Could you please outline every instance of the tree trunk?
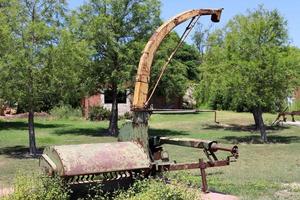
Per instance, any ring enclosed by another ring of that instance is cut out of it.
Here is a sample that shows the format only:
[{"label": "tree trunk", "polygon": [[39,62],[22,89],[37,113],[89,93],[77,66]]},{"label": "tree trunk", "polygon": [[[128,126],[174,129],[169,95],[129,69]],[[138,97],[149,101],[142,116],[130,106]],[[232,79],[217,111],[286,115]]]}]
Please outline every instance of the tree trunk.
[{"label": "tree trunk", "polygon": [[28,123],[29,137],[29,143],[30,155],[35,156],[36,156],[37,152],[36,147],[35,137],[34,122],[34,112],[32,108],[29,109],[28,119]]},{"label": "tree trunk", "polygon": [[259,119],[258,113],[255,111],[252,112],[254,118],[255,126],[255,128],[257,131],[261,129],[259,129],[259,124],[260,124],[258,119]]},{"label": "tree trunk", "polygon": [[109,124],[109,128],[108,130],[110,135],[115,136],[119,135],[118,134],[118,108],[117,95],[118,93],[117,88],[117,84],[113,84],[112,91],[112,104],[110,120]]},{"label": "tree trunk", "polygon": [[255,108],[252,113],[253,113],[254,121],[255,121],[255,125],[258,131],[259,130],[261,134],[261,139],[263,142],[267,142],[267,136],[264,123],[262,115],[262,110],[259,106],[258,108]]},{"label": "tree trunk", "polygon": [[[35,35],[35,31],[34,28],[31,32],[31,39],[32,45],[30,54],[27,53],[29,52],[25,52],[25,56],[29,58],[30,58],[30,65],[28,65],[28,94],[27,94],[29,98],[27,103],[28,103],[28,121],[29,141],[29,147],[30,155],[35,157],[37,153],[35,137],[34,122],[34,112],[35,108],[34,95],[34,80],[33,71],[34,61],[34,57],[35,39],[36,41]],[[33,2],[33,5],[31,13],[31,21],[34,25],[35,24],[36,6],[36,2]],[[26,48],[25,45],[24,48]]]}]

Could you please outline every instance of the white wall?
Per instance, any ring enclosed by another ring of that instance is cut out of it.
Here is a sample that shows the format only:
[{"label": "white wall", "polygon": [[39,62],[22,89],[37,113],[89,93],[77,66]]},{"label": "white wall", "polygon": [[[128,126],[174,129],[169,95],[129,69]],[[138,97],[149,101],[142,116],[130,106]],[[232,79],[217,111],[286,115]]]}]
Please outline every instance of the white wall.
[{"label": "white wall", "polygon": [[[126,91],[127,94],[126,103],[118,103],[118,114],[121,115],[122,115],[127,112],[130,112],[131,102],[131,95],[129,95],[129,90]],[[111,110],[112,104],[108,103],[110,104],[105,104],[105,99],[104,94],[100,94],[101,96],[101,105],[103,105],[103,107],[109,110]]]}]

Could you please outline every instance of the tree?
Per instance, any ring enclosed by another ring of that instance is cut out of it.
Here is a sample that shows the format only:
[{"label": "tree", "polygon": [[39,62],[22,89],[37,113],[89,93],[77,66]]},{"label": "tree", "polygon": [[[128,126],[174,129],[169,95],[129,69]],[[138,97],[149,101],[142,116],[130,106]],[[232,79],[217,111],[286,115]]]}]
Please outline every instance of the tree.
[{"label": "tree", "polygon": [[262,115],[264,111],[274,111],[280,108],[293,87],[297,77],[295,69],[300,65],[297,62],[291,55],[291,50],[288,43],[287,23],[277,10],[268,11],[261,6],[253,11],[248,11],[248,15],[238,15],[228,22],[227,26],[222,30],[218,30],[211,35],[208,41],[209,45],[202,68],[202,81],[199,90],[202,95],[202,101],[208,101],[217,108],[233,109],[239,111],[247,111],[253,114],[256,127],[260,130],[262,141],[267,142],[267,137],[265,127]]},{"label": "tree", "polygon": [[[297,47],[292,46],[290,47],[289,48],[289,57],[292,58],[295,63],[300,63],[300,49]],[[295,84],[297,87],[298,89],[300,85],[300,75],[299,77],[300,71],[300,65],[294,65],[295,67],[296,75],[298,75],[297,78],[299,79],[297,79]]]},{"label": "tree", "polygon": [[[167,99],[174,99],[174,97],[182,97],[186,92],[188,87],[198,80],[199,72],[200,54],[195,47],[191,46],[184,42],[178,50],[168,66],[165,71],[155,93],[156,94],[167,97]],[[151,70],[150,88],[153,88],[161,71],[162,66],[166,61],[173,50],[179,42],[180,38],[176,32],[171,32],[169,36],[163,41],[155,55],[153,66]]]},{"label": "tree", "polygon": [[63,0],[59,1],[45,0],[24,0],[20,1],[14,0],[9,1],[1,1],[0,4],[1,17],[2,23],[0,24],[1,34],[4,38],[6,48],[0,48],[1,59],[0,66],[1,70],[0,79],[2,85],[0,94],[4,99],[17,102],[19,107],[23,107],[24,111],[28,111],[28,122],[29,138],[30,154],[36,156],[36,148],[34,124],[34,112],[39,109],[43,94],[47,88],[44,80],[45,72],[44,70],[50,58],[50,52],[58,44],[60,32],[64,18],[65,4]]},{"label": "tree", "polygon": [[136,53],[141,51],[146,38],[152,33],[154,28],[157,27],[160,21],[159,17],[160,13],[160,4],[158,0],[125,0],[121,1],[117,0],[92,0],[80,7],[79,11],[73,14],[80,20],[80,25],[78,37],[89,41],[95,52],[91,57],[93,64],[86,71],[86,87],[89,92],[94,92],[100,89],[107,89],[111,90],[112,96],[112,106],[109,127],[109,135],[117,135],[118,131],[118,127],[117,123],[118,117],[118,103],[117,101],[118,91],[123,89],[131,79],[139,60]]},{"label": "tree", "polygon": [[212,26],[212,24],[209,25],[211,26],[205,27],[203,24],[199,23],[198,22],[195,32],[192,37],[194,43],[201,55],[201,60],[203,59],[205,52],[207,48],[207,42],[210,35],[211,30]]},{"label": "tree", "polygon": [[63,104],[66,105],[71,105],[72,107],[76,107],[80,106],[80,101],[84,94],[84,72],[91,64],[89,57],[94,51],[89,47],[88,42],[82,39],[78,41],[77,34],[77,28],[76,20],[69,16],[64,24],[65,26],[60,32],[59,41],[57,45],[48,50],[48,55],[45,61],[45,65],[42,71],[42,78],[44,81],[43,88],[39,88],[43,91],[41,95],[41,104],[40,109],[47,112],[55,106]]}]

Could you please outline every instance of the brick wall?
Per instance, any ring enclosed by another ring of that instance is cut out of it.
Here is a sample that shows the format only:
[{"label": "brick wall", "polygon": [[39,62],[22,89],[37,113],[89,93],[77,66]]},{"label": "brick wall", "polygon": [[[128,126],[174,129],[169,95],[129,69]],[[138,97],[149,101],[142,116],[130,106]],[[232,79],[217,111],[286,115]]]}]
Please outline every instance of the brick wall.
[{"label": "brick wall", "polygon": [[81,100],[81,104],[83,113],[83,116],[86,118],[88,118],[89,108],[95,106],[100,106],[101,104],[101,94],[97,94],[87,97],[85,97],[85,98]]},{"label": "brick wall", "polygon": [[[89,110],[90,107],[97,106],[102,106],[107,109],[110,110],[111,110],[111,104],[109,103],[105,103],[104,101],[105,99],[104,94],[101,94],[99,93],[85,98],[81,100],[82,113],[85,118],[88,118]],[[126,101],[126,103],[118,103],[118,114],[121,115],[122,115],[127,112],[130,112],[131,104],[131,97],[132,96],[128,95]]]}]

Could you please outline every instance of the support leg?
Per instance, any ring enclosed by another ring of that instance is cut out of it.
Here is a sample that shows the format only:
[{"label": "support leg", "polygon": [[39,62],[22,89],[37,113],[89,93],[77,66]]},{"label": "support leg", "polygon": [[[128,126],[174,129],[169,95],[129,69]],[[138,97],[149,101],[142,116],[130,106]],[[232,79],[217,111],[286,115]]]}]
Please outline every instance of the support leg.
[{"label": "support leg", "polygon": [[206,177],[206,173],[205,171],[206,167],[206,163],[202,160],[204,159],[200,159],[199,161],[200,165],[200,170],[202,182],[202,192],[207,193],[208,193],[208,187]]}]

